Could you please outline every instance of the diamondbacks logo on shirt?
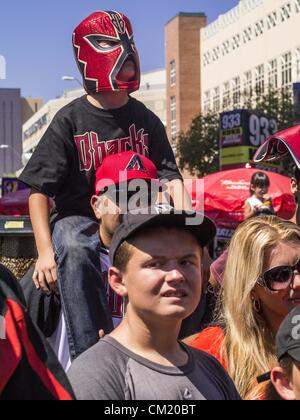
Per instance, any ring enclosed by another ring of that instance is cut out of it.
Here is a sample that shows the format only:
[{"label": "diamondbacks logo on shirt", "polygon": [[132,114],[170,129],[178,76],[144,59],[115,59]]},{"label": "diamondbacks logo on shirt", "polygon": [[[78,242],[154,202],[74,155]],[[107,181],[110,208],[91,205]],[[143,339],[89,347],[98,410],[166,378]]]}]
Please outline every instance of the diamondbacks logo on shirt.
[{"label": "diamondbacks logo on shirt", "polygon": [[88,132],[82,135],[76,135],[74,138],[79,157],[80,172],[88,172],[93,169],[96,170],[101,166],[103,161],[106,157],[124,152],[131,151],[145,156],[149,156],[149,136],[144,129],[137,130],[136,125],[134,124],[129,127],[129,136],[127,137],[114,139],[112,140],[108,139],[103,141],[100,140],[98,134],[94,132]]},{"label": "diamondbacks logo on shirt", "polygon": [[146,172],[146,169],[141,159],[138,155],[136,155],[131,158],[131,159],[125,170],[128,171],[132,171],[134,170]]}]

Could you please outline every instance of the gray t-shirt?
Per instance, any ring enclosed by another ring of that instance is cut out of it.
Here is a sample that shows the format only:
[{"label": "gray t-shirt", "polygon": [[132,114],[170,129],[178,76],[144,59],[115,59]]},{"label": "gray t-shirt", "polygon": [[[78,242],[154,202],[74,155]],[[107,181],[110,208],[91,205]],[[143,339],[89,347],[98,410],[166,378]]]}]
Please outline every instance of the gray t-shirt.
[{"label": "gray t-shirt", "polygon": [[150,401],[161,400],[239,400],[239,396],[233,383],[221,365],[211,356],[198,350],[190,348],[182,344],[189,357],[188,365],[181,367],[166,367],[152,362],[137,355],[121,345],[115,340],[108,336],[78,358],[74,363],[68,373],[69,378],[76,396],[80,400],[146,400]]}]

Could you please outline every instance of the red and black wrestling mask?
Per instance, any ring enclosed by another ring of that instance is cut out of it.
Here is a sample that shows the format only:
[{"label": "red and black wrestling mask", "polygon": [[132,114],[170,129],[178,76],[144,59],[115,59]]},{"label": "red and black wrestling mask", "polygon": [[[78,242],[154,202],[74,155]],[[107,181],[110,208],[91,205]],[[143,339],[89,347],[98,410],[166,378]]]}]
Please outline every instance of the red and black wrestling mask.
[{"label": "red and black wrestling mask", "polygon": [[76,59],[84,80],[85,89],[90,93],[97,93],[105,91],[126,91],[130,93],[139,89],[140,83],[140,70],[139,57],[134,43],[132,26],[128,18],[123,13],[108,11],[104,12],[100,11],[94,13],[81,22],[75,30],[73,34],[73,43]]}]

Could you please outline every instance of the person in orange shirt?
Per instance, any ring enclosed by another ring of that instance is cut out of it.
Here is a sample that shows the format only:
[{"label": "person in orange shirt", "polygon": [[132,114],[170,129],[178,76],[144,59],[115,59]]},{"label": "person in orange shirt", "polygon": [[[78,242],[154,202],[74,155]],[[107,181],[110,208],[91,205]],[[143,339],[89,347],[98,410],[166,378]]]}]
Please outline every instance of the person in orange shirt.
[{"label": "person in orange shirt", "polygon": [[208,328],[188,342],[193,347],[206,351],[218,359],[228,371],[243,399],[265,399],[267,394],[266,384],[258,384],[256,378],[273,368],[278,363],[275,348],[275,336],[282,322],[291,310],[300,304],[300,229],[293,223],[281,220],[272,216],[261,218],[249,219],[238,228],[230,244],[228,258],[224,275],[224,281],[217,308],[216,326]]}]

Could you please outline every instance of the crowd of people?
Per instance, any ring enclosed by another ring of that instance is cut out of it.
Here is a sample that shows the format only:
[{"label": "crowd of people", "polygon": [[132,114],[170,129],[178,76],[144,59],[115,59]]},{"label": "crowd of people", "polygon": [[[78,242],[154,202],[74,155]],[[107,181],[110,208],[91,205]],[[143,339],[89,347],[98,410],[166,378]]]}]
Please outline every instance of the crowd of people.
[{"label": "crowd of people", "polygon": [[[294,127],[270,138],[257,152],[256,161],[268,160],[289,155],[296,167],[290,186],[298,208],[291,222],[277,218],[268,191],[271,182],[265,172],[257,172],[251,180],[250,197],[245,204],[245,220],[236,231],[226,251],[213,263],[208,249],[216,234],[216,225],[203,214],[194,212],[161,121],[142,104],[130,96],[140,85],[140,65],[129,18],[118,12],[95,12],[78,25],[73,34],[75,56],[87,93],[58,112],[20,177],[32,190],[29,202],[31,219],[39,258],[19,284],[7,269],[0,266],[0,400],[27,399],[78,400],[300,400],[300,226],[299,195],[300,167],[300,127]],[[48,198],[54,199],[55,209],[49,214]]]}]

